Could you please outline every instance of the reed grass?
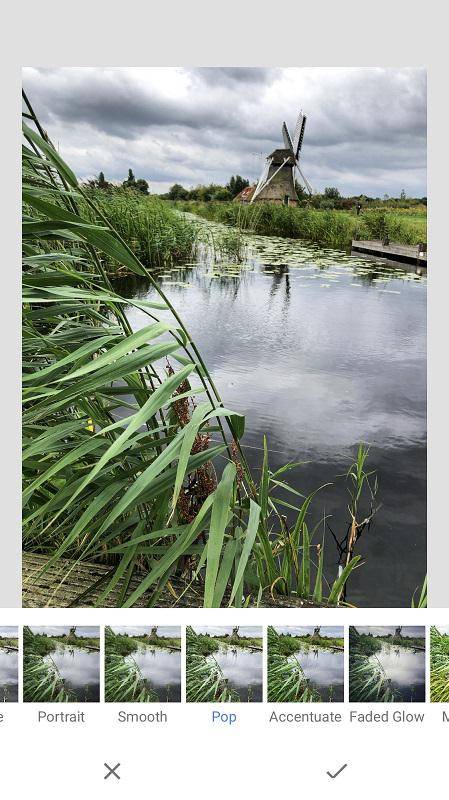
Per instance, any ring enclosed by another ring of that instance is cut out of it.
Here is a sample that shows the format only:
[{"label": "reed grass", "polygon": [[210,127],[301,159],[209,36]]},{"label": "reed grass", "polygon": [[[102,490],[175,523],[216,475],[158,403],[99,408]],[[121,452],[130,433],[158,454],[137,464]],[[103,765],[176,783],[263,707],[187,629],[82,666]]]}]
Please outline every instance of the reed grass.
[{"label": "reed grass", "polygon": [[[106,190],[87,190],[86,195],[113,228],[126,243],[141,263],[151,271],[157,271],[173,264],[191,260],[196,256],[199,240],[198,225],[175,211],[167,204],[155,197],[142,196],[137,192],[129,189],[116,187]],[[109,274],[125,274],[130,270],[118,260],[109,256],[103,260]],[[90,204],[80,202],[80,213],[95,224],[98,216]]]}]

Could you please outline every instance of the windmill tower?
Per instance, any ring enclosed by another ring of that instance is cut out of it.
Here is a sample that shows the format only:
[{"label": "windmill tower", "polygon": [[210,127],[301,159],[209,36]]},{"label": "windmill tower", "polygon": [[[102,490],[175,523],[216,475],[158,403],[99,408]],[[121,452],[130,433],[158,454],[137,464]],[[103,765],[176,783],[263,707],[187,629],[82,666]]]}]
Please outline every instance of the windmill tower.
[{"label": "windmill tower", "polygon": [[300,169],[299,163],[300,153],[303,141],[306,122],[307,117],[300,112],[295,128],[293,141],[284,120],[282,127],[282,132],[284,147],[275,150],[267,157],[265,166],[250,202],[268,202],[287,205],[298,205],[298,199],[295,187],[295,170],[297,170],[309,194],[312,194],[312,188]]}]

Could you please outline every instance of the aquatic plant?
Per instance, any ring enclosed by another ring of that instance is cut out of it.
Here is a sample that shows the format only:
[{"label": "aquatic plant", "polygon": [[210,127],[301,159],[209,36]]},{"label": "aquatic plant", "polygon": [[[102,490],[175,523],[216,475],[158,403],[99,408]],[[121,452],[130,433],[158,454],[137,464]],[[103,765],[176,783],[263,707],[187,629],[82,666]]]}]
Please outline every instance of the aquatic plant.
[{"label": "aquatic plant", "polygon": [[449,635],[440,633],[436,626],[432,626],[430,632],[430,697],[432,702],[440,702],[449,703]]},{"label": "aquatic plant", "polygon": [[282,644],[282,638],[273,627],[269,625],[267,634],[268,640],[268,671],[267,676],[268,702],[321,702],[321,695],[310,683],[306,677],[300,664],[293,654],[286,654]]},{"label": "aquatic plant", "polygon": [[188,626],[186,632],[186,698],[188,702],[240,702],[239,695],[229,684],[212,653],[204,654],[204,644],[201,640],[205,637],[198,637],[193,628]]},{"label": "aquatic plant", "polygon": [[[195,604],[208,607],[259,604],[282,597],[297,602],[337,604],[342,601],[346,582],[361,560],[351,552],[336,579],[328,583],[324,575],[324,541],[314,542],[318,526],[309,530],[309,512],[318,490],[305,497],[287,482],[286,474],[294,465],[288,464],[274,472],[269,469],[266,439],[260,482],[253,480],[239,443],[244,431],[244,417],[224,406],[210,373],[179,315],[148,270],[53,147],[26,98],[23,161],[23,371],[23,550],[47,557],[25,588],[26,597],[33,597],[33,584],[58,565],[58,579],[33,603],[49,605],[80,562],[108,565],[109,571],[84,583],[72,604],[112,602],[126,608],[140,602],[155,605],[164,591],[178,605],[192,592]],[[112,284],[106,267],[110,262],[146,279],[158,295],[157,303],[127,298]],[[145,326],[133,332],[125,311],[129,304],[146,316]],[[171,322],[160,321],[158,312],[170,313]],[[290,493],[291,503],[279,498],[279,490]],[[285,509],[295,518],[287,523]]]}]

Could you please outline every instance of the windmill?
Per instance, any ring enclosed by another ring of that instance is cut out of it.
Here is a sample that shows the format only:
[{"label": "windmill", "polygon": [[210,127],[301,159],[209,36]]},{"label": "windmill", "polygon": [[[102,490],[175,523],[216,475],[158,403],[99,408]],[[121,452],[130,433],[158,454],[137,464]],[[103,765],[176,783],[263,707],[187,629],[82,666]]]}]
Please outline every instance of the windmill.
[{"label": "windmill", "polygon": [[268,157],[260,178],[250,202],[270,202],[287,205],[291,204],[296,205],[298,201],[295,185],[295,170],[297,170],[309,194],[312,195],[312,188],[303,174],[299,165],[300,153],[303,141],[306,122],[307,117],[300,111],[292,140],[285,121],[282,126],[282,134],[285,148],[275,149]]}]

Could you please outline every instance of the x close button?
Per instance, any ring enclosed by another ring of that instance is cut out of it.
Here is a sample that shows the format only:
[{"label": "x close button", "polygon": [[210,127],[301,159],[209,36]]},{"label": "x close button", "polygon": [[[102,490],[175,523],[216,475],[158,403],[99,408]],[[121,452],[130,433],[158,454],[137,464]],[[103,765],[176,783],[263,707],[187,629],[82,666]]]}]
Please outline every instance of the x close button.
[{"label": "x close button", "polygon": [[117,763],[114,767],[110,767],[105,761],[104,766],[107,771],[105,775],[104,774],[104,779],[106,780],[112,776],[113,776],[118,780],[120,780],[120,776],[117,771],[120,766],[120,763]]}]

